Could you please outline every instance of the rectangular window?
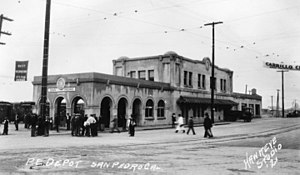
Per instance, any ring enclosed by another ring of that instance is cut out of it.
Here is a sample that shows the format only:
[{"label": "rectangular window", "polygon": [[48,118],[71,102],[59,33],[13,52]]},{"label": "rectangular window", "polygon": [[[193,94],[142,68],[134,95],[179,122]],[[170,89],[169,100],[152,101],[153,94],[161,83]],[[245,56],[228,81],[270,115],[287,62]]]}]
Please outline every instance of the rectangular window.
[{"label": "rectangular window", "polygon": [[129,75],[130,73],[130,78],[136,78],[136,71],[130,71],[130,72]]},{"label": "rectangular window", "polygon": [[189,86],[192,86],[192,72],[189,72]]},{"label": "rectangular window", "polygon": [[154,81],[154,70],[148,70],[148,80],[150,81]]},{"label": "rectangular window", "polygon": [[146,78],[145,71],[140,71],[138,72],[139,78],[139,79],[146,80]]},{"label": "rectangular window", "polygon": [[198,88],[202,88],[201,85],[201,74],[198,74]]},{"label": "rectangular window", "polygon": [[186,76],[188,76],[188,72],[186,71],[184,71],[184,84],[185,86],[188,85],[187,82],[188,77]]},{"label": "rectangular window", "polygon": [[223,90],[226,91],[226,80],[224,78],[223,85]]},{"label": "rectangular window", "polygon": [[205,75],[202,75],[202,88],[205,89],[206,89],[206,84],[205,83],[206,79],[205,81]]}]

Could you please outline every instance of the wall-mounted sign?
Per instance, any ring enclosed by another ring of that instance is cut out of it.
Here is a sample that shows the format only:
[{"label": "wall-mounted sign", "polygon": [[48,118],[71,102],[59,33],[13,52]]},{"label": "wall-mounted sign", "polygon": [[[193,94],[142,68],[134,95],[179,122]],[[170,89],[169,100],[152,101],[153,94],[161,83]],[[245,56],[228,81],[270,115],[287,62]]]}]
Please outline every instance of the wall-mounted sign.
[{"label": "wall-mounted sign", "polygon": [[28,65],[28,61],[16,61],[15,72],[15,76],[14,81],[27,81],[27,75]]},{"label": "wall-mounted sign", "polygon": [[299,70],[300,72],[300,65],[289,65],[281,63],[279,64],[280,63],[265,62],[264,65],[266,67],[274,69],[278,69],[293,70]]},{"label": "wall-mounted sign", "polygon": [[51,92],[53,93],[54,91],[54,93],[57,92],[71,92],[76,90],[76,88],[74,87],[67,87],[62,89],[56,88],[48,88],[48,92],[52,93]]}]

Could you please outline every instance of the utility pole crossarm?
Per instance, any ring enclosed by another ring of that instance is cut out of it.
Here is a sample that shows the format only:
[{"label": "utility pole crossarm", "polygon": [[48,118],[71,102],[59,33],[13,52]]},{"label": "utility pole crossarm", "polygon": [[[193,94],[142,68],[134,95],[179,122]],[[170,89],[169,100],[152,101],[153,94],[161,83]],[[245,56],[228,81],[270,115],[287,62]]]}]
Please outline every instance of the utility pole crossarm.
[{"label": "utility pole crossarm", "polygon": [[[3,15],[2,13],[0,16],[0,36],[1,38],[1,34],[9,35],[13,35],[11,33],[2,31],[2,24],[4,20],[10,21],[14,21],[13,20],[4,16]],[[0,42],[0,45],[5,45],[5,43]]]}]

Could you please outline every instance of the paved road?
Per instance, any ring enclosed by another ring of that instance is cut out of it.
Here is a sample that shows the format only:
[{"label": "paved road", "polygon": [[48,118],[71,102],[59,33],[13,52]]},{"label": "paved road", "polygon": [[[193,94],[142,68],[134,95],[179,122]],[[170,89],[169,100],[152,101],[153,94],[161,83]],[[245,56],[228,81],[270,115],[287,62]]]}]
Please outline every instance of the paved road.
[{"label": "paved road", "polygon": [[[140,131],[136,133],[136,137],[128,137],[128,133],[100,133],[98,137],[91,138],[83,137],[71,137],[68,133],[64,132],[57,134],[54,131],[50,137],[30,137],[30,132],[24,129],[18,131],[14,131],[11,125],[10,135],[6,136],[0,136],[0,174],[8,173],[27,174],[104,174],[258,174],[299,174],[300,151],[299,153],[300,143],[298,137],[300,133],[300,119],[279,119],[270,118],[266,119],[255,119],[252,123],[237,122],[226,125],[213,126],[213,132],[216,138],[210,139],[203,138],[203,127],[196,127],[196,135],[188,135],[180,133],[176,133],[171,129]],[[262,163],[262,159],[251,160],[253,163],[246,163],[250,156],[258,153],[261,148],[272,141],[275,137],[276,143],[272,146],[277,148],[277,152],[273,151],[272,160],[277,156],[277,161]]]}]

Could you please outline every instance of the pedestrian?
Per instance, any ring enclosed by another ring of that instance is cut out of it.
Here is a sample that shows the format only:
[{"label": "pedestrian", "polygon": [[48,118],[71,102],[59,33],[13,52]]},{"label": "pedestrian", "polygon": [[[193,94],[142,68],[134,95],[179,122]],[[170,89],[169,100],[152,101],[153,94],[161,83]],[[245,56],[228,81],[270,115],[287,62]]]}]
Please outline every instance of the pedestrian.
[{"label": "pedestrian", "polygon": [[93,114],[93,118],[94,118],[96,122],[93,124],[93,132],[92,136],[98,136],[98,127],[99,123],[98,125],[99,122],[97,116],[96,118],[96,114]]},{"label": "pedestrian", "polygon": [[15,130],[18,131],[18,129],[19,117],[17,113],[16,115],[14,123],[15,125]]},{"label": "pedestrian", "polygon": [[9,121],[7,117],[6,117],[4,121],[3,122],[4,126],[2,135],[8,135],[8,131]]},{"label": "pedestrian", "polygon": [[114,117],[112,121],[110,122],[112,123],[111,132],[109,133],[113,133],[116,129],[119,134],[120,132],[120,131],[118,127],[118,120],[116,115],[114,115]]},{"label": "pedestrian", "polygon": [[59,114],[56,114],[55,119],[54,123],[55,121],[56,131],[59,132],[60,118]]},{"label": "pedestrian", "polygon": [[45,128],[44,132],[44,136],[47,137],[49,136],[50,122],[50,117],[48,116],[47,115],[44,123],[44,130]]},{"label": "pedestrian", "polygon": [[191,116],[188,122],[188,129],[187,134],[189,134],[189,131],[192,130],[193,134],[194,135],[195,135],[194,126],[194,124],[193,117]]},{"label": "pedestrian", "polygon": [[87,119],[84,123],[85,131],[85,136],[90,137],[90,123]]},{"label": "pedestrian", "polygon": [[50,117],[50,130],[53,130],[53,119],[54,118]]},{"label": "pedestrian", "polygon": [[71,117],[69,113],[68,112],[66,116],[67,130],[70,130],[70,125]]},{"label": "pedestrian", "polygon": [[178,133],[178,131],[182,131],[182,133],[185,133],[184,125],[183,118],[181,114],[178,115],[178,120],[176,122],[177,126],[175,132],[176,133]]},{"label": "pedestrian", "polygon": [[132,114],[130,118],[129,116],[129,123],[128,121],[129,125],[129,133],[130,135],[128,136],[133,137],[134,137],[135,133],[135,128],[136,124],[135,119],[135,115]]},{"label": "pedestrian", "polygon": [[38,118],[37,127],[38,125],[37,132],[38,137],[39,136],[43,135],[45,130],[44,127],[44,122],[41,116],[39,116]]},{"label": "pedestrian", "polygon": [[122,121],[123,119],[122,126],[122,131],[126,131],[127,121],[125,114],[123,115],[122,116]]},{"label": "pedestrian", "polygon": [[174,112],[172,115],[172,128],[175,128],[176,116],[176,114]]},{"label": "pedestrian", "polygon": [[32,114],[30,119],[31,131],[31,137],[35,137],[36,135],[36,126],[38,119],[38,118],[37,114],[33,113],[35,114]]},{"label": "pedestrian", "polygon": [[102,115],[99,115],[99,119],[100,131],[104,131],[105,129],[104,119]]},{"label": "pedestrian", "polygon": [[90,134],[92,137],[96,136],[96,133],[94,133],[98,131],[95,131],[96,129],[95,125],[96,127],[96,122],[97,122],[95,118],[94,117],[95,114],[91,114],[88,118],[87,121],[90,125],[89,124],[89,128],[86,129],[90,130]]},{"label": "pedestrian", "polygon": [[204,137],[205,137],[209,136],[207,137],[212,138],[213,136],[211,129],[212,125],[212,122],[210,118],[209,117],[208,113],[205,113],[204,123],[204,127],[205,131]]},{"label": "pedestrian", "polygon": [[80,116],[81,118],[81,114],[76,114],[75,117],[75,136],[80,136],[81,121]]},{"label": "pedestrian", "polygon": [[75,115],[73,114],[71,118],[71,122],[70,120],[71,124],[71,135],[74,136],[75,134],[76,128],[76,124]]},{"label": "pedestrian", "polygon": [[86,127],[84,126],[84,122],[88,119],[87,114],[83,115],[82,113],[79,118],[80,124],[81,130],[82,128],[81,132],[81,136],[84,136],[85,135],[85,131]]}]

